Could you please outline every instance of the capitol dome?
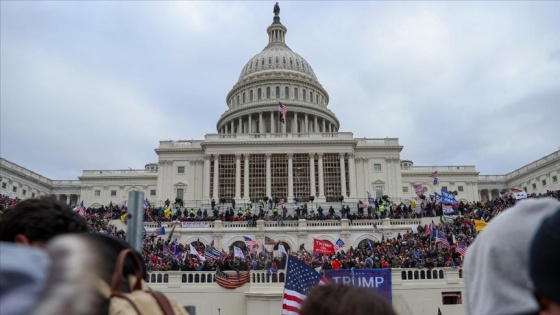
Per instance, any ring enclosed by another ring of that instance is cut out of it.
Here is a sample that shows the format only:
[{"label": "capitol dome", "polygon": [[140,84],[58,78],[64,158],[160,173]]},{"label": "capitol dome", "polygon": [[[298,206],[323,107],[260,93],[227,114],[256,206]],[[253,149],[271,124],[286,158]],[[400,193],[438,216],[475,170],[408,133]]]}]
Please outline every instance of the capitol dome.
[{"label": "capitol dome", "polygon": [[[267,29],[268,43],[263,50],[252,57],[243,67],[236,83],[226,97],[228,108],[220,118],[216,125],[218,132],[222,134],[269,133],[292,133],[337,132],[339,127],[339,122],[334,113],[327,109],[329,98],[328,93],[319,82],[312,68],[307,60],[290,49],[284,40],[288,29],[280,22],[279,12],[275,12],[272,23]],[[286,107],[285,112],[278,114],[279,108],[282,104]]]}]

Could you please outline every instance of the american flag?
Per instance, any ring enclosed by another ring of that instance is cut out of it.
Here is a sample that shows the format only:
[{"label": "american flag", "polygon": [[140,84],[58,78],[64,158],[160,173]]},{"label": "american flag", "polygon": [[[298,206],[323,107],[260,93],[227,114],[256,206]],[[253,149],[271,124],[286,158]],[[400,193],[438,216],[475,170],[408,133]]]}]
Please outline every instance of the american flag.
[{"label": "american flag", "polygon": [[373,225],[373,233],[377,233],[382,234],[382,233],[377,227],[375,223]]},{"label": "american flag", "polygon": [[281,206],[283,206],[284,202],[284,198],[280,198],[278,204]]},{"label": "american flag", "polygon": [[222,253],[212,247],[213,248],[206,248],[205,250],[204,257],[208,259],[218,260],[219,259],[222,257]]},{"label": "american flag", "polygon": [[77,208],[77,211],[80,216],[85,216],[85,208],[83,204],[83,202],[82,200],[80,204]]},{"label": "american flag", "polygon": [[228,289],[234,289],[240,287],[249,282],[249,271],[241,271],[238,276],[237,273],[233,274],[229,274],[221,270],[217,270],[215,276],[215,282],[219,284],[222,287]]},{"label": "american flag", "polygon": [[286,114],[288,110],[287,106],[281,102],[278,103],[279,111],[282,115],[286,115]]},{"label": "american flag", "polygon": [[372,194],[368,191],[367,192],[368,204],[371,205],[375,204],[375,200]]},{"label": "american flag", "polygon": [[276,241],[275,241],[271,238],[267,236],[265,236],[265,244],[270,245],[275,245],[276,243]]},{"label": "american flag", "polygon": [[433,171],[435,172],[430,173],[429,177],[434,178],[438,177],[437,176],[437,171]]},{"label": "american flag", "polygon": [[250,246],[254,246],[259,247],[259,244],[255,241],[249,237],[245,236],[243,236],[245,244],[249,247]]},{"label": "american flag", "polygon": [[443,231],[439,230],[437,230],[436,235],[435,243],[441,243],[443,248],[450,248],[449,243]]},{"label": "american flag", "polygon": [[460,243],[456,250],[456,252],[464,256],[465,255],[468,248],[468,246],[463,243]]},{"label": "american flag", "polygon": [[345,243],[339,238],[334,245],[335,252],[339,252],[338,251],[345,246]]},{"label": "american flag", "polygon": [[288,256],[286,276],[283,297],[283,301],[281,315],[293,315],[298,314],[302,304],[310,290],[321,283],[326,283],[322,280],[322,276],[319,273],[309,266],[308,266],[302,261],[292,256]]}]

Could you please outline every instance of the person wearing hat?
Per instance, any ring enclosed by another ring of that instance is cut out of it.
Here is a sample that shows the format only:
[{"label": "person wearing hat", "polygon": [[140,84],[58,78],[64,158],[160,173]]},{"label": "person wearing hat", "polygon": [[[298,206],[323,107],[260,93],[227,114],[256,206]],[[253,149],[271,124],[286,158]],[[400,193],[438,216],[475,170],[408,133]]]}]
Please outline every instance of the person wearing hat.
[{"label": "person wearing hat", "polygon": [[540,307],[540,315],[560,315],[560,272],[558,268],[558,261],[560,261],[560,207],[558,207],[555,213],[551,216],[545,219],[538,229],[531,244],[530,250],[529,273],[535,288],[534,292]]}]

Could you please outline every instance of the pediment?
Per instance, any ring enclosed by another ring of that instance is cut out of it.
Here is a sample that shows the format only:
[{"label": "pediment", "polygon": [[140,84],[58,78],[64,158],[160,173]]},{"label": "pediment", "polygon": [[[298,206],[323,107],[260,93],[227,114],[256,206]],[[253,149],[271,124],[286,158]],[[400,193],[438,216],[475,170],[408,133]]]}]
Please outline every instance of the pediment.
[{"label": "pediment", "polygon": [[381,180],[377,180],[372,183],[373,184],[377,184],[377,185],[381,184],[385,184],[385,182]]}]

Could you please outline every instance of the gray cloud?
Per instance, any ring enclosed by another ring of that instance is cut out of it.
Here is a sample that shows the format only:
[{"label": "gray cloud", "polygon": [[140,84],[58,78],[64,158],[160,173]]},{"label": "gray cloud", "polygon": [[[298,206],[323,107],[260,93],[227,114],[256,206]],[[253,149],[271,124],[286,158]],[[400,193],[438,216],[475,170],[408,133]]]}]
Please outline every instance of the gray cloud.
[{"label": "gray cloud", "polygon": [[[246,2],[3,2],[1,13],[1,150],[2,156],[51,178],[75,178],[85,169],[142,167],[145,163],[158,159],[153,150],[164,139],[201,139],[207,133],[214,133],[216,121],[226,108],[225,96],[235,83],[244,64],[267,44],[266,28],[272,21],[272,3]],[[343,131],[352,131],[356,137],[398,137],[405,147],[401,156],[422,165],[474,164],[483,173],[504,173],[558,149],[560,129],[556,113],[560,99],[560,44],[557,39],[559,3],[553,2],[406,2],[282,2],[282,23],[288,27],[287,44],[309,61],[331,98],[330,107],[339,117]]]}]

